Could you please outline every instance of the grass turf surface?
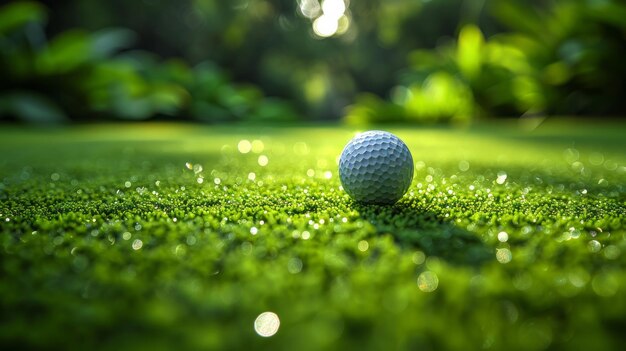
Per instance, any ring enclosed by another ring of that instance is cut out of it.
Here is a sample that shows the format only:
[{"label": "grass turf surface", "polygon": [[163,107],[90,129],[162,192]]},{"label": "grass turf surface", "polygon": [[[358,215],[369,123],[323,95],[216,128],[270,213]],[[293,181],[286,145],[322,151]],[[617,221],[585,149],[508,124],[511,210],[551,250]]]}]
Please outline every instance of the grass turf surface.
[{"label": "grass turf surface", "polygon": [[[509,124],[467,130],[390,128],[411,148],[416,166],[414,181],[407,195],[395,206],[358,206],[341,190],[335,160],[355,130],[328,127],[280,128],[207,127],[191,125],[120,125],[86,126],[57,130],[31,130],[5,126],[0,133],[0,238],[2,260],[0,274],[0,344],[5,347],[121,350],[128,349],[356,349],[615,349],[626,342],[626,201],[624,185],[626,178],[626,128],[622,125],[569,125],[553,121],[527,133]],[[254,321],[264,311],[272,311],[281,319],[277,334],[265,339],[255,332]]]}]

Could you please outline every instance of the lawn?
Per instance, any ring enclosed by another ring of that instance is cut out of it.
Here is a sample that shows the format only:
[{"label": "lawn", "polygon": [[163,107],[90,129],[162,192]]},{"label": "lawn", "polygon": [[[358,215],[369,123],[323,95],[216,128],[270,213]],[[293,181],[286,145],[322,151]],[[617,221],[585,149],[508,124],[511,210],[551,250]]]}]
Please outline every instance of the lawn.
[{"label": "lawn", "polygon": [[0,345],[4,349],[165,350],[262,349],[285,350],[501,349],[516,350],[571,349],[617,349],[626,344],[626,125],[554,120],[530,131],[510,122],[464,129],[388,127],[408,144],[415,162],[415,177],[407,195],[394,206],[362,206],[351,201],[340,186],[336,163],[343,147],[357,130],[337,126],[277,127],[202,126],[187,124],[136,124],[86,125],[55,129],[29,129],[4,125],[0,131]]}]

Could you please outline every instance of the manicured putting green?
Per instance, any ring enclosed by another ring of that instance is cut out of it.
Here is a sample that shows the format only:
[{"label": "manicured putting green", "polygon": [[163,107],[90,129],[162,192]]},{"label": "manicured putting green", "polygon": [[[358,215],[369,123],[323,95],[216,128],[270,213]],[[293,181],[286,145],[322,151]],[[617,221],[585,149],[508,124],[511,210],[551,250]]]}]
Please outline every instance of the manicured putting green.
[{"label": "manicured putting green", "polygon": [[3,126],[0,135],[0,326],[0,345],[21,348],[129,350],[270,349],[278,350],[483,349],[616,349],[626,344],[626,137],[624,125],[583,124],[551,121],[530,132],[513,124],[465,129],[423,128],[388,128],[406,142],[415,158],[415,176],[407,195],[393,207],[355,205],[340,188],[336,163],[343,146],[355,134],[355,129],[328,127],[220,127],[166,124],[81,126],[64,129],[42,130]]}]

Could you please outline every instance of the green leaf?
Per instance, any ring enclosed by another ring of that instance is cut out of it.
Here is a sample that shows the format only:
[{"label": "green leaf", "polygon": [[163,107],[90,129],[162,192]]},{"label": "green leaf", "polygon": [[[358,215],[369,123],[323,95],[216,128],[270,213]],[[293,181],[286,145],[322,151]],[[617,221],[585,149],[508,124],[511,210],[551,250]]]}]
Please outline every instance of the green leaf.
[{"label": "green leaf", "polygon": [[120,28],[108,28],[99,31],[92,34],[92,54],[94,58],[108,58],[120,50],[129,47],[135,42],[136,34],[131,30]]},{"label": "green leaf", "polygon": [[462,74],[471,80],[476,78],[480,73],[482,62],[482,51],[484,44],[484,38],[479,28],[474,25],[466,25],[461,29],[458,40],[457,59],[457,63]]},{"label": "green leaf", "polygon": [[12,31],[22,27],[30,23],[42,23],[46,21],[47,15],[44,6],[36,2],[25,1],[11,3],[0,8],[0,37]]},{"label": "green leaf", "polygon": [[91,42],[87,33],[79,30],[72,30],[61,34],[51,41],[48,47],[36,59],[36,65],[42,74],[63,74],[73,70],[90,61],[91,56],[90,51]]},{"label": "green leaf", "polygon": [[24,122],[37,123],[59,123],[67,120],[65,113],[50,99],[42,95],[32,92],[14,92],[0,97],[0,116],[5,115],[13,116]]}]

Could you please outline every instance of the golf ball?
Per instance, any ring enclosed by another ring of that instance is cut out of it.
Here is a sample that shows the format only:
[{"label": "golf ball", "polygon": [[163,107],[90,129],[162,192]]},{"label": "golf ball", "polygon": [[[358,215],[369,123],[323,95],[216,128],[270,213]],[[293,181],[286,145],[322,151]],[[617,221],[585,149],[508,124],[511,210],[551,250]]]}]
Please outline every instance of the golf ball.
[{"label": "golf ball", "polygon": [[367,131],[356,136],[346,145],[340,157],[339,166],[339,173],[341,182],[344,189],[352,198],[358,202],[369,204],[392,204],[396,202],[405,194],[411,183],[414,169],[412,156],[408,148],[403,141],[391,133],[382,131]]}]

